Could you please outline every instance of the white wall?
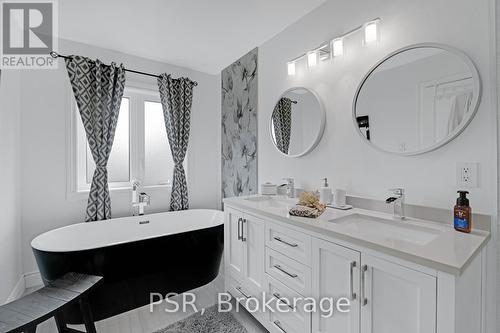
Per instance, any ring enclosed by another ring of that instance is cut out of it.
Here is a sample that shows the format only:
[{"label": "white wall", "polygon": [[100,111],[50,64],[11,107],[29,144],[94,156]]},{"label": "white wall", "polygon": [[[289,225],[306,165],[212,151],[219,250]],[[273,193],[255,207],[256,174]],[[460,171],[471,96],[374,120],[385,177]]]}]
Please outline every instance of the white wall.
[{"label": "white wall", "polygon": [[20,180],[19,176],[20,160],[19,152],[20,126],[19,122],[20,116],[20,74],[15,71],[3,71],[0,76],[0,175],[2,175],[0,198],[1,207],[0,220],[0,304],[7,300],[22,275],[21,248],[21,218],[19,200],[19,186]]},{"label": "white wall", "polygon": [[[39,234],[52,229],[84,220],[86,200],[70,201],[66,199],[67,179],[67,165],[68,143],[66,142],[67,120],[70,110],[70,93],[69,82],[64,63],[61,58],[58,70],[35,70],[22,72],[22,116],[21,120],[22,132],[21,148],[22,154],[22,206],[23,228],[23,256],[24,272],[36,271],[36,265],[29,245],[32,239]],[[219,204],[219,179],[215,176],[219,173],[219,159],[214,157],[214,153],[220,150],[219,138],[220,134],[220,78],[214,75],[210,75],[116,52],[91,46],[62,40],[60,44],[60,54],[77,54],[100,59],[106,63],[113,61],[117,63],[123,62],[125,67],[152,73],[171,73],[174,77],[186,76],[199,82],[194,92],[187,171],[191,208],[216,208]],[[111,193],[113,218],[130,214],[130,192]],[[170,197],[169,190],[146,190],[151,196],[152,206],[147,208],[148,213],[168,210]],[[141,82],[156,85],[156,79],[127,73],[127,82]]]},{"label": "white wall", "polygon": [[[278,181],[284,177],[294,176],[305,188],[314,189],[320,187],[322,177],[329,177],[332,186],[346,188],[349,193],[382,199],[387,196],[387,189],[396,186],[405,186],[408,203],[452,209],[457,195],[455,171],[457,161],[480,162],[479,188],[470,190],[473,211],[496,215],[496,116],[491,104],[491,78],[489,0],[469,1],[437,0],[409,1],[387,0],[366,1],[356,0],[352,1],[330,0],[261,46],[259,50],[260,74],[259,91],[259,127],[265,129],[274,104],[284,90],[294,86],[303,86],[311,88],[317,92],[325,105],[327,116],[327,125],[322,141],[313,152],[300,159],[289,159],[281,155],[272,145],[267,131],[259,130],[259,182]],[[433,152],[414,157],[399,157],[374,150],[361,140],[354,127],[352,117],[352,103],[356,88],[365,73],[380,59],[390,52],[407,45],[422,42],[435,42],[448,44],[462,50],[472,58],[482,76],[483,88],[482,101],[475,119],[457,139],[444,147]],[[346,54],[343,59],[322,64],[314,71],[308,72],[304,63],[297,64],[297,76],[288,79],[286,62],[326,40],[343,33],[375,17],[381,17],[381,41],[376,47],[361,47],[362,33],[355,34],[345,41]]]}]

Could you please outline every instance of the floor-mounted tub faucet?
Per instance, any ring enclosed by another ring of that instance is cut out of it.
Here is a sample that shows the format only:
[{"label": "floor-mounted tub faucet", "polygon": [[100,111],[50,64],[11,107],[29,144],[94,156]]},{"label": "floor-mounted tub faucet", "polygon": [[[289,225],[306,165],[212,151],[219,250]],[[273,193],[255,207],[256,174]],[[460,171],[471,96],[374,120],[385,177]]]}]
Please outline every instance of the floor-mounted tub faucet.
[{"label": "floor-mounted tub faucet", "polygon": [[145,210],[145,206],[146,207],[150,205],[150,196],[148,195],[144,192],[138,193],[138,189],[141,185],[139,181],[135,180],[137,181],[133,181],[132,186],[132,202],[133,216],[140,216],[144,215]]},{"label": "floor-mounted tub faucet", "polygon": [[388,191],[392,192],[392,196],[386,199],[386,203],[394,205],[393,206],[393,214],[394,218],[405,219],[405,192],[403,188],[394,188],[396,189],[391,189]]}]

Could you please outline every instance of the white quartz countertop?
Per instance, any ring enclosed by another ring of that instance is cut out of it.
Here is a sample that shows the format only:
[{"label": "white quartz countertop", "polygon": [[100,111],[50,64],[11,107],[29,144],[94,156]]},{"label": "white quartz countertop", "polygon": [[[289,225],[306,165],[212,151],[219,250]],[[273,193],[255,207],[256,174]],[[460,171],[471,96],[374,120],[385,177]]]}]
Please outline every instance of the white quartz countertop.
[{"label": "white quartz countertop", "polygon": [[[329,208],[317,219],[290,216],[288,211],[298,200],[279,197],[250,196],[246,197],[228,198],[224,200],[225,205],[308,230],[321,236],[327,236],[345,241],[368,248],[434,269],[459,276],[490,238],[490,233],[482,230],[474,230],[469,234],[456,231],[451,224],[446,224],[412,218],[402,220],[394,219],[389,214],[356,208],[349,210],[340,210]],[[343,223],[347,220],[352,221],[357,219],[364,223]]]}]

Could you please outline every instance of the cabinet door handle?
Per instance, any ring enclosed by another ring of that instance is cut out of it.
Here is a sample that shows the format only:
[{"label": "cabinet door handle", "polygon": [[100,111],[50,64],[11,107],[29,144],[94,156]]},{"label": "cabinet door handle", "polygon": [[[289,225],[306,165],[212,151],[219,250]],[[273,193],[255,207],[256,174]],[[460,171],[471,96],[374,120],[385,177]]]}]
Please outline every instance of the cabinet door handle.
[{"label": "cabinet door handle", "polygon": [[357,296],[355,292],[354,293],[354,288],[353,283],[354,285],[353,276],[353,271],[356,266],[356,261],[352,261],[350,264],[350,283],[349,281],[350,290],[351,300],[356,300]]},{"label": "cabinet door handle", "polygon": [[298,276],[297,274],[291,273],[290,273],[285,270],[279,265],[274,265],[274,267],[287,275],[293,278],[297,278]]},{"label": "cabinet door handle", "polygon": [[276,320],[275,319],[274,323],[282,332],[287,333],[286,331],[281,325],[280,321]]},{"label": "cabinet door handle", "polygon": [[246,294],[242,289],[241,287],[236,287],[235,289],[246,298],[248,299],[251,298],[251,295]]},{"label": "cabinet door handle", "polygon": [[298,247],[298,244],[294,243],[290,243],[281,239],[282,238],[275,236],[277,237],[273,237],[275,240],[287,245],[291,247]]},{"label": "cabinet door handle", "polygon": [[291,310],[295,310],[295,308],[289,304],[290,303],[285,300],[286,299],[281,298],[281,295],[278,293],[273,293],[273,296],[280,302],[284,304],[290,308]]},{"label": "cabinet door handle", "polygon": [[241,240],[242,236],[241,235],[241,226],[242,218],[239,218],[238,221],[238,240]]},{"label": "cabinet door handle", "polygon": [[368,270],[368,266],[367,265],[363,265],[361,269],[361,294],[362,292],[361,299],[361,304],[362,306],[366,306],[368,304],[368,300],[366,296],[365,283],[366,285],[366,271]]},{"label": "cabinet door handle", "polygon": [[241,240],[244,242],[248,241],[247,240],[246,236],[245,238],[244,235],[244,226],[247,221],[247,220],[243,218],[242,221],[242,226],[241,230],[242,230],[241,236]]}]

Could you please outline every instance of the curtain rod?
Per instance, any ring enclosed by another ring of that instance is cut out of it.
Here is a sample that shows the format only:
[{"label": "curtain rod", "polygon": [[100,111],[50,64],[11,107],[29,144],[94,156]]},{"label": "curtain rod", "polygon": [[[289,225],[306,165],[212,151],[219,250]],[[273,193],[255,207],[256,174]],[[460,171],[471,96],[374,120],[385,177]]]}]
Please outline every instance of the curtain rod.
[{"label": "curtain rod", "polygon": [[[147,76],[159,78],[159,75],[149,73],[140,71],[133,70],[125,68],[125,71],[133,73]],[[55,59],[56,58],[60,57],[66,59],[73,59],[69,56],[65,56],[57,53],[58,52],[52,51],[49,53],[51,57]],[[196,86],[199,84],[195,81],[190,80],[192,83],[193,81],[194,86]]]}]

